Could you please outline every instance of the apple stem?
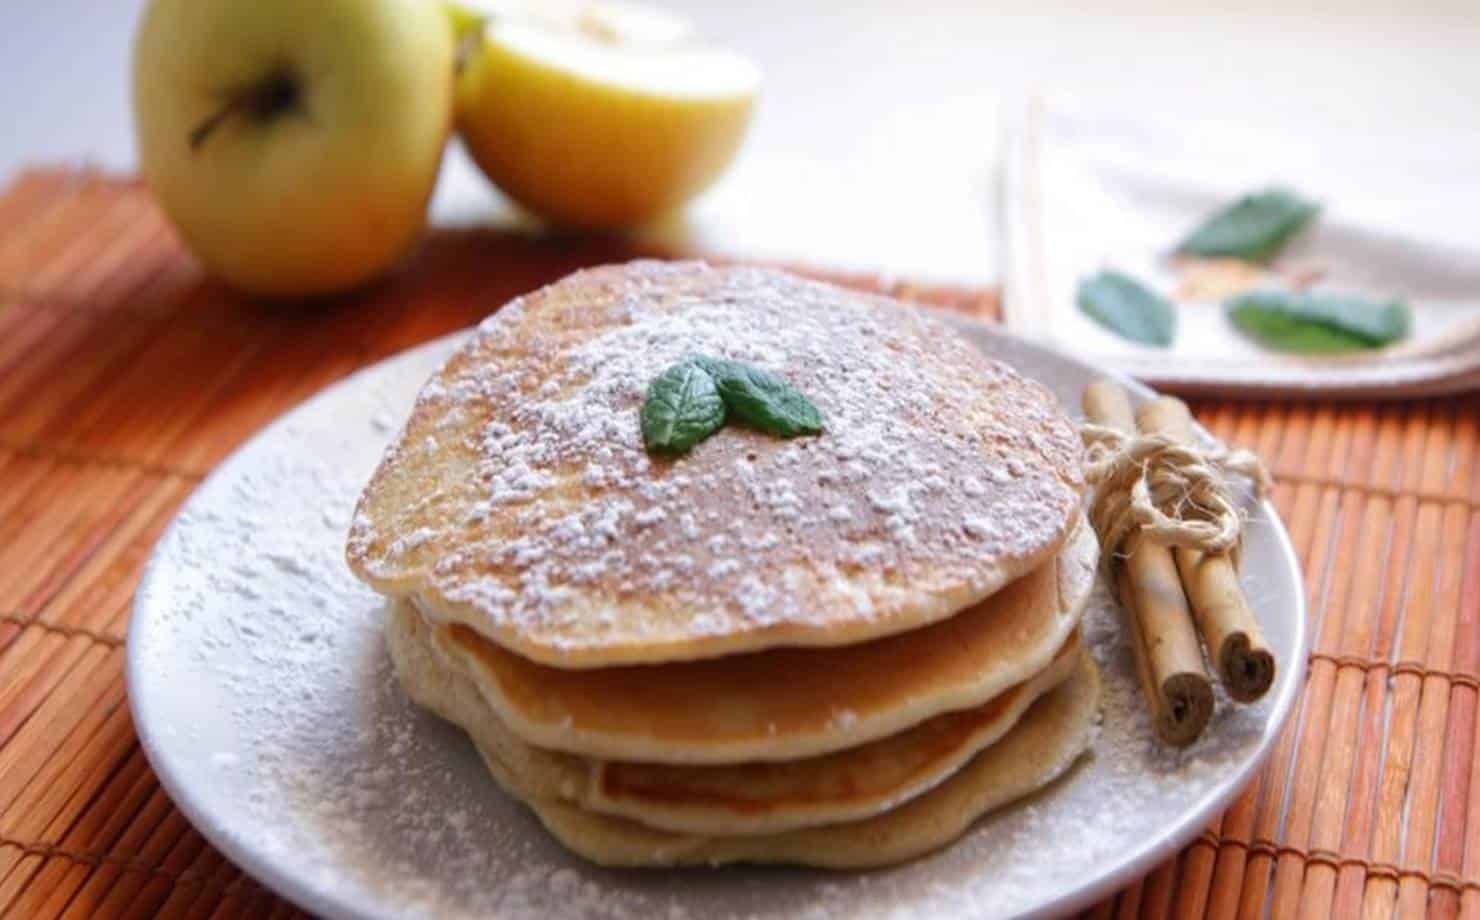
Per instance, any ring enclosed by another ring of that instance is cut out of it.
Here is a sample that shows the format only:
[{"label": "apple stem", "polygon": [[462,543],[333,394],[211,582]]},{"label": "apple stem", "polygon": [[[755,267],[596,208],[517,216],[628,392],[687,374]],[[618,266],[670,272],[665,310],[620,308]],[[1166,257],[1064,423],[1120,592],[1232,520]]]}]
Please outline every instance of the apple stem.
[{"label": "apple stem", "polygon": [[256,83],[229,92],[223,106],[200,123],[189,134],[188,143],[192,152],[197,151],[225,120],[239,114],[265,120],[298,106],[301,100],[301,87],[295,74],[287,68],[278,68]]}]

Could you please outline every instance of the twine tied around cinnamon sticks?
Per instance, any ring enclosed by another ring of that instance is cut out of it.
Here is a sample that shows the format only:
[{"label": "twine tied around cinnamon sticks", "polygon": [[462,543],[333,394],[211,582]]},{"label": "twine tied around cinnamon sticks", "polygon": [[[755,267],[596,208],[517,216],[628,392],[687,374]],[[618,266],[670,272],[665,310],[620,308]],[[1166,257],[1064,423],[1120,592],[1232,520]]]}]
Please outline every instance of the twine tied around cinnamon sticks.
[{"label": "twine tied around cinnamon sticks", "polygon": [[1242,476],[1251,482],[1258,497],[1272,487],[1272,479],[1260,459],[1251,451],[1196,447],[1162,434],[1126,433],[1110,426],[1090,423],[1080,429],[1087,447],[1086,478],[1096,489],[1089,518],[1101,540],[1107,561],[1127,548],[1127,540],[1149,537],[1164,545],[1190,548],[1207,553],[1232,553],[1236,562],[1242,539],[1244,516],[1227,485],[1232,475]]},{"label": "twine tied around cinnamon sticks", "polygon": [[1239,702],[1255,701],[1272,686],[1276,662],[1241,588],[1236,569],[1244,519],[1227,483],[1230,475],[1246,476],[1261,493],[1270,487],[1269,473],[1251,452],[1201,447],[1193,443],[1190,414],[1182,401],[1163,397],[1143,405],[1137,417],[1123,388],[1107,380],[1093,383],[1084,391],[1084,410],[1090,421],[1082,428],[1088,451],[1087,478],[1097,490],[1089,513],[1127,620],[1137,672],[1152,711],[1152,721],[1159,738],[1172,745],[1186,746],[1198,738],[1212,716],[1214,696],[1198,635],[1230,697]]}]

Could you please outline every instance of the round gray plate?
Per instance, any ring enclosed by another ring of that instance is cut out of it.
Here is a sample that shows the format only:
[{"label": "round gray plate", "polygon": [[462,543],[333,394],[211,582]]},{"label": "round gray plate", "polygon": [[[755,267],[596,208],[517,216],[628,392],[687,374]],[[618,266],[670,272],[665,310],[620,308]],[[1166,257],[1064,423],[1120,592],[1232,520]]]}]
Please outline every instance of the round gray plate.
[{"label": "round gray plate", "polygon": [[[167,792],[207,838],[252,875],[309,910],[333,917],[460,916],[699,917],[1010,916],[1082,908],[1139,877],[1192,838],[1238,793],[1273,742],[1303,679],[1307,636],[1298,568],[1286,534],[1269,505],[1253,508],[1244,556],[1244,584],[1283,666],[1272,693],[1259,706],[1235,707],[1222,698],[1207,736],[1187,752],[1169,752],[1153,740],[1112,603],[1101,587],[1086,617],[1087,636],[1106,677],[1105,719],[1092,753],[1045,792],[979,821],[963,839],[937,853],[898,868],[858,873],[769,868],[621,871],[596,868],[564,852],[525,809],[498,790],[462,733],[411,706],[393,680],[381,638],[382,602],[351,577],[341,555],[354,500],[425,380],[462,338],[458,335],[425,345],[352,376],[274,422],[223,463],[193,495],[156,548],[137,596],[128,642],[129,697],[140,738]],[[984,350],[1049,385],[1069,407],[1099,371],[1068,357],[960,321],[961,331]]]}]

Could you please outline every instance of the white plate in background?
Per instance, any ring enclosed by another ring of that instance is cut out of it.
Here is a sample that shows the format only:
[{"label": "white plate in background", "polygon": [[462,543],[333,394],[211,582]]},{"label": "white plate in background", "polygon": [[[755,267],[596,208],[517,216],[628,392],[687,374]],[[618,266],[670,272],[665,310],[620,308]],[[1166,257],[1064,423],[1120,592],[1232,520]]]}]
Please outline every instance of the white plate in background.
[{"label": "white plate in background", "polygon": [[[1332,119],[1276,117],[1271,111],[1256,119],[1236,119],[1217,109],[1108,110],[1056,96],[1034,96],[1010,115],[1003,159],[1004,312],[1007,326],[1021,336],[1181,392],[1239,396],[1397,398],[1466,391],[1480,387],[1480,255],[1466,203],[1480,203],[1480,181],[1473,168],[1480,132],[1465,130],[1421,137],[1356,129]],[[1413,327],[1408,338],[1383,349],[1328,355],[1283,353],[1263,347],[1237,332],[1215,300],[1178,301],[1179,274],[1165,257],[1204,218],[1244,193],[1271,185],[1288,185],[1319,202],[1323,211],[1281,251],[1275,266],[1321,270],[1315,289],[1405,300],[1413,310]],[[1074,303],[1079,280],[1105,268],[1127,272],[1176,303],[1177,332],[1170,347],[1153,347],[1123,339],[1085,316]]]}]

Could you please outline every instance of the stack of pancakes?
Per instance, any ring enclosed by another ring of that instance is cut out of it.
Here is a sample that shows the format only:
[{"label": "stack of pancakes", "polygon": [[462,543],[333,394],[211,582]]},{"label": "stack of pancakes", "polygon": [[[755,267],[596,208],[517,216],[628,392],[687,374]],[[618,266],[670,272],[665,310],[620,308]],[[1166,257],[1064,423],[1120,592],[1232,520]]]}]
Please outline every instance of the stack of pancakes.
[{"label": "stack of pancakes", "polygon": [[[605,865],[786,862],[849,868],[898,862],[949,842],[982,814],[1051,782],[1087,747],[1098,704],[1098,677],[1078,638],[1078,620],[1093,583],[1098,547],[1082,519],[1078,435],[1049,392],[981,354],[919,309],[774,272],[645,261],[581,272],[502,308],[428,382],[361,499],[347,547],[351,568],[392,602],[386,637],[398,676],[411,697],[469,732],[494,776],[572,850]],[[730,424],[679,458],[646,452],[637,419],[649,382],[671,364],[700,355],[743,361],[780,374],[822,410],[824,433],[786,440]]]}]

